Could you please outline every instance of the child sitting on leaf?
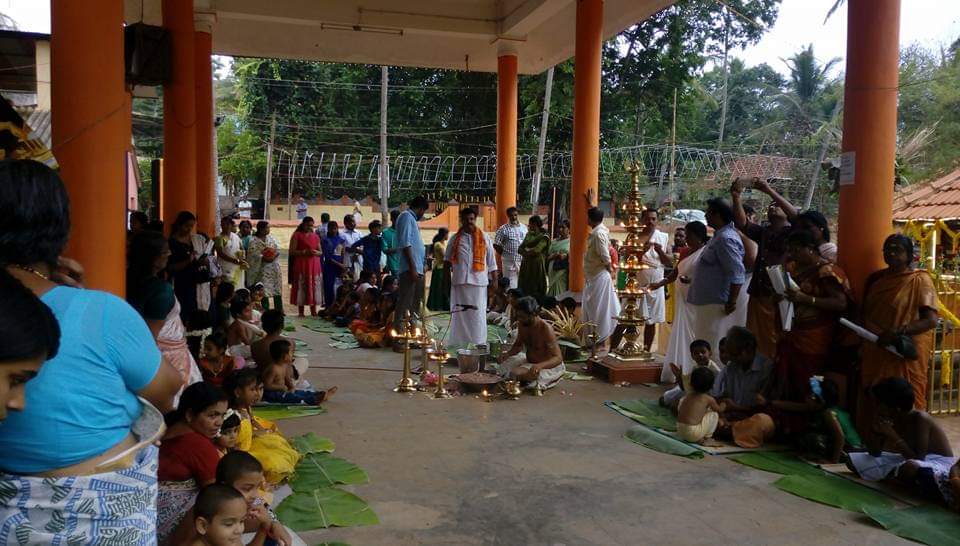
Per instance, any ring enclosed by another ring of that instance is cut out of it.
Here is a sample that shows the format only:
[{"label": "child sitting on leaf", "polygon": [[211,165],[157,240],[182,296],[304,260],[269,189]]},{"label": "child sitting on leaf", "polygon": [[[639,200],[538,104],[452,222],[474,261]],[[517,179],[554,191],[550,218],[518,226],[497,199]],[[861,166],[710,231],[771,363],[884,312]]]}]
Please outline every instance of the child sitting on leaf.
[{"label": "child sitting on leaf", "polygon": [[724,404],[717,402],[709,393],[713,387],[715,379],[715,372],[707,366],[697,366],[690,375],[690,388],[679,402],[678,408],[677,431],[679,438],[685,441],[695,443],[702,443],[712,437],[717,428],[720,421],[720,416],[725,409]]},{"label": "child sitting on leaf", "polygon": [[333,387],[327,391],[319,391],[302,389],[297,390],[293,364],[294,360],[293,345],[289,340],[282,339],[273,342],[270,347],[271,361],[260,368],[260,377],[263,383],[263,400],[270,403],[316,405],[330,399],[336,391],[338,387]]},{"label": "child sitting on leaf", "polygon": [[[669,408],[675,412],[680,401],[686,393],[691,391],[691,373],[684,374],[679,366],[673,363],[669,364],[677,380],[676,385],[664,393],[659,400],[660,405]],[[702,367],[711,369],[715,374],[719,374],[722,367],[713,361],[710,343],[701,339],[692,341],[689,347],[691,358],[695,364],[694,369]]]}]

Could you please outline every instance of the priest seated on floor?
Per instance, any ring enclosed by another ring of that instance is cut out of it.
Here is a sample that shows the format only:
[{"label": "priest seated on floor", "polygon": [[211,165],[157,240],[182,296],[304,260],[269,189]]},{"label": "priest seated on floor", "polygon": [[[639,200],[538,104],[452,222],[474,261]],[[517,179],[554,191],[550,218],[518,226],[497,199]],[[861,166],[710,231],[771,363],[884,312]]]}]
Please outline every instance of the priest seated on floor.
[{"label": "priest seated on floor", "polygon": [[499,360],[502,376],[521,381],[525,386],[544,390],[556,386],[562,378],[566,370],[562,358],[561,350],[552,327],[539,316],[539,305],[533,297],[524,297],[519,299],[514,310],[518,326],[518,336],[512,347],[500,356]]}]

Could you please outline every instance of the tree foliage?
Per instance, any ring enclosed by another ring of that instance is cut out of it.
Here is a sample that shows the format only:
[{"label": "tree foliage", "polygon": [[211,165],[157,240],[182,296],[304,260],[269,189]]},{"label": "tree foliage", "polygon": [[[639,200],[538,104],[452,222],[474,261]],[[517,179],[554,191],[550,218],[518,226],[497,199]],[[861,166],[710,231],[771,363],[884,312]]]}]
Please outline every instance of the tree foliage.
[{"label": "tree foliage", "polygon": [[[722,2],[680,0],[604,43],[602,61],[601,147],[614,147],[670,142],[674,95],[676,91],[677,143],[749,153],[781,154],[792,157],[817,158],[822,152],[833,158],[839,151],[842,122],[842,69],[837,60],[818,59],[811,44],[783,61],[779,71],[766,64],[749,67],[736,57],[736,50],[756,43],[777,18],[780,0],[726,0]],[[275,121],[277,150],[365,154],[369,159],[379,151],[380,66],[265,59],[236,58],[229,74],[216,82],[218,123],[219,172],[226,189],[238,195],[262,196],[271,123]],[[389,73],[389,154],[494,155],[496,147],[496,75],[488,73],[391,67]],[[913,45],[902,52],[898,127],[902,149],[896,171],[902,180],[917,181],[952,166],[960,145],[959,40],[946,50],[933,52]],[[544,136],[547,150],[570,151],[573,137],[574,63],[572,59],[555,66],[549,123]],[[539,143],[546,74],[519,78],[519,153],[534,153]],[[135,135],[140,154],[155,157],[161,155],[162,108],[157,100],[134,102]],[[620,190],[622,181],[605,181],[600,190],[607,196]],[[723,144],[719,144],[723,99],[727,99]],[[296,190],[312,197],[318,189],[300,186]],[[357,188],[355,197],[360,198],[369,189]]]}]

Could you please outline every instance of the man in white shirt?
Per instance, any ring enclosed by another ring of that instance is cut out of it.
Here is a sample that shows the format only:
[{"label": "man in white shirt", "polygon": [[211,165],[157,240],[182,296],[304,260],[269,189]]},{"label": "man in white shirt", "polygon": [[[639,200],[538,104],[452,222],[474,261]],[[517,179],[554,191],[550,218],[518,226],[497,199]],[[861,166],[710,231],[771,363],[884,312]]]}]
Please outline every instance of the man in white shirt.
[{"label": "man in white shirt", "polygon": [[621,307],[612,280],[613,267],[609,250],[610,243],[609,230],[603,224],[603,211],[592,205],[592,191],[588,191],[586,198],[588,223],[592,229],[587,241],[586,251],[583,258],[585,283],[582,295],[582,322],[595,324],[593,331],[597,336],[598,350],[601,354],[609,350],[609,339],[616,326],[615,316],[620,315]]},{"label": "man in white shirt", "polygon": [[251,201],[249,201],[247,197],[243,197],[237,204],[238,216],[245,219],[250,219],[252,215],[252,208],[253,206]]},{"label": "man in white shirt", "polygon": [[[306,201],[303,197],[299,197],[298,203],[296,207],[296,212],[297,218],[300,222],[306,217],[308,213],[309,207]],[[325,230],[326,226],[323,226]]]},{"label": "man in white shirt", "polygon": [[516,288],[518,283],[519,271],[522,260],[518,250],[527,233],[527,227],[519,222],[519,215],[516,207],[507,208],[508,223],[500,227],[495,234],[494,247],[501,258],[502,275],[510,280],[510,288]]},{"label": "man in white shirt", "polygon": [[497,278],[497,267],[494,247],[489,238],[476,224],[476,212],[469,207],[460,210],[460,220],[461,228],[451,238],[447,247],[445,257],[446,270],[451,276],[450,310],[452,311],[448,342],[450,345],[487,344],[487,287],[491,281],[495,283]]},{"label": "man in white shirt", "polygon": [[[355,214],[347,214],[344,218],[344,228],[339,234],[346,240],[346,249],[352,249],[353,245],[359,241],[363,236],[362,232],[356,228],[356,223]],[[351,267],[352,277],[355,281],[359,280],[360,271],[362,270],[362,254],[351,250],[347,252],[351,262]]]},{"label": "man in white shirt", "polygon": [[[641,220],[645,226],[644,233],[650,235],[646,246],[647,250],[643,255],[641,261],[648,268],[639,272],[638,279],[642,286],[660,282],[664,277],[664,267],[673,266],[673,257],[669,250],[669,235],[657,229],[656,225],[658,217],[658,209],[647,207],[641,215]],[[656,325],[665,322],[665,289],[661,287],[644,296],[645,305],[647,310],[647,322],[644,328],[644,350],[650,351],[656,332]]]}]

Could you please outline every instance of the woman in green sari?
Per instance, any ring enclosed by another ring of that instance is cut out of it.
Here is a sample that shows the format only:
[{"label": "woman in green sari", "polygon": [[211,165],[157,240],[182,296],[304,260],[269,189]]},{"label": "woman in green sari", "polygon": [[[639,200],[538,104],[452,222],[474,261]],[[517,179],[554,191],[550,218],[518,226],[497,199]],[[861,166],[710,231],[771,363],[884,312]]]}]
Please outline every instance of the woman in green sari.
[{"label": "woman in green sari", "polygon": [[437,235],[434,237],[430,246],[432,259],[432,273],[426,307],[433,311],[450,311],[450,276],[446,274],[444,261],[449,230],[445,228],[439,228]]},{"label": "woman in green sari", "polygon": [[547,260],[549,265],[548,271],[549,287],[548,285],[547,295],[556,297],[568,290],[569,248],[570,245],[569,234],[570,225],[569,220],[564,219],[557,224],[557,237],[550,246]]},{"label": "woman in green sari", "polygon": [[547,288],[546,259],[550,246],[550,240],[543,228],[543,220],[538,216],[531,216],[528,225],[528,233],[519,247],[518,252],[522,257],[518,280],[518,286],[525,296],[532,296],[539,302],[546,296]]}]

